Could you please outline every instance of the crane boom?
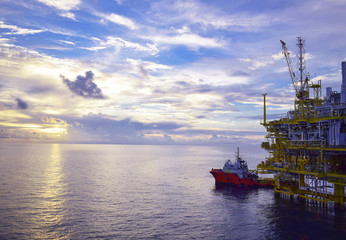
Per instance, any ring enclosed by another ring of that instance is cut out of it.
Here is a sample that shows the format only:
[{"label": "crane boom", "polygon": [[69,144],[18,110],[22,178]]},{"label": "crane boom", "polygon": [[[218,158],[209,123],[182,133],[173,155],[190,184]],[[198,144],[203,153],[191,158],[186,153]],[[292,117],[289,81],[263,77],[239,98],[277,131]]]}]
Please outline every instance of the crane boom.
[{"label": "crane boom", "polygon": [[282,45],[283,53],[285,57],[288,67],[289,71],[293,86],[294,86],[297,95],[299,93],[299,89],[297,85],[297,81],[298,82],[293,69],[292,64],[290,57],[290,54],[286,46],[286,43],[284,41],[280,40],[280,41]]}]

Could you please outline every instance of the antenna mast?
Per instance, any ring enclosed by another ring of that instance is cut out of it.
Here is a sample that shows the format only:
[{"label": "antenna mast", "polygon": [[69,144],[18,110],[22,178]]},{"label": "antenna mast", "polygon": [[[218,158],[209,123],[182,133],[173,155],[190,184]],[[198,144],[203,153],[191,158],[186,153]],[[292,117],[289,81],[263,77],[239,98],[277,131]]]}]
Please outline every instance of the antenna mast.
[{"label": "antenna mast", "polygon": [[305,47],[304,49],[305,41],[300,36],[296,39],[298,40],[297,44],[299,52],[298,55],[298,60],[297,64],[298,64],[299,75],[300,79],[297,79],[296,75],[292,66],[292,63],[290,57],[290,53],[287,48],[285,42],[281,40],[280,41],[282,45],[283,51],[284,56],[285,56],[293,86],[295,90],[297,98],[302,100],[308,98],[308,90],[309,78],[305,72],[306,67],[305,62]]},{"label": "antenna mast", "polygon": [[298,92],[302,92],[307,90],[307,80],[305,71],[306,67],[305,60],[305,54],[306,52],[304,47],[305,43],[305,39],[304,41],[301,36],[296,39],[298,40],[297,45],[299,50],[298,61],[298,66],[300,77],[300,91]]}]

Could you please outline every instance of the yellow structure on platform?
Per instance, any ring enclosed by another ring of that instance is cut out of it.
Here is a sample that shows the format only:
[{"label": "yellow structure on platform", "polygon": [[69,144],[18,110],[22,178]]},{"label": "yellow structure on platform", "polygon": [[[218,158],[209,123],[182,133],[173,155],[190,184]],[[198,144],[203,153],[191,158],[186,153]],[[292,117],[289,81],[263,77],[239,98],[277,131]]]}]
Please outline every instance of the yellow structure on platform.
[{"label": "yellow structure on platform", "polygon": [[266,129],[267,133],[266,137],[267,141],[262,143],[262,147],[268,151],[270,156],[256,167],[259,173],[275,173],[275,193],[282,194],[291,198],[296,197],[310,201],[321,203],[329,203],[333,202],[337,205],[345,206],[346,166],[346,62],[342,62],[342,77],[341,94],[327,87],[326,97],[322,97],[321,84],[320,80],[316,83],[311,82],[308,74],[305,74],[304,50],[304,40],[298,37],[298,62],[300,79],[296,78],[285,42],[281,41],[283,50],[289,69],[292,83],[296,91],[296,97],[293,110],[287,112],[287,116],[278,120],[268,121],[265,106],[266,94],[264,94],[264,120],[262,124]]}]

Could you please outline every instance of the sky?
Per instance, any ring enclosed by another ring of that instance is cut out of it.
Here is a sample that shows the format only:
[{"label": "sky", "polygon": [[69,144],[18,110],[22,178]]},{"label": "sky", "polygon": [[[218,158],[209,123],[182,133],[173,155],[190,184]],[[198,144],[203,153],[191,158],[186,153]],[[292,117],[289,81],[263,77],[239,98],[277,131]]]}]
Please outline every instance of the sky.
[{"label": "sky", "polygon": [[170,0],[1,0],[0,5],[0,142],[18,141],[76,143],[150,144],[259,144],[264,140],[265,128],[259,123],[263,118],[263,94],[267,93],[267,119],[277,119],[285,116],[287,111],[293,108],[294,92],[282,50],[280,40],[285,41],[291,53],[293,65],[296,71],[297,37],[301,36],[306,42],[306,68],[314,82],[321,78],[323,93],[328,86],[340,92],[341,80],[341,62],[346,60],[346,0],[294,0],[290,1],[272,0],[218,0],[212,1],[192,0],[188,1]]}]

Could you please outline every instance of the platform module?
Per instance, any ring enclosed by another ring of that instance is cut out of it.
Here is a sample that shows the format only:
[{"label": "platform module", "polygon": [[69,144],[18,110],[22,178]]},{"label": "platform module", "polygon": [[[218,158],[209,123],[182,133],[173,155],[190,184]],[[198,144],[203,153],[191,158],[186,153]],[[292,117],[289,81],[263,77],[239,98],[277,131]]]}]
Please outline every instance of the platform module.
[{"label": "platform module", "polygon": [[290,55],[285,42],[281,41],[283,51],[288,67],[290,76],[295,92],[294,109],[287,112],[286,116],[277,120],[271,121],[266,121],[266,94],[263,94],[264,100],[264,115],[262,125],[267,129],[266,140],[261,146],[269,153],[269,157],[256,167],[259,173],[274,173],[275,177],[274,192],[292,198],[296,197],[311,202],[340,205],[344,207],[345,203],[346,163],[346,62],[342,62],[342,77],[341,92],[333,91],[331,87],[326,88],[326,95],[322,96],[322,90],[321,79],[313,83],[305,69],[305,41],[298,36],[298,70],[297,74],[293,71]]}]

